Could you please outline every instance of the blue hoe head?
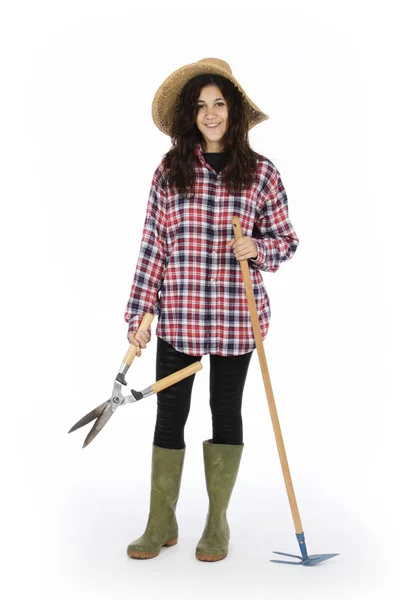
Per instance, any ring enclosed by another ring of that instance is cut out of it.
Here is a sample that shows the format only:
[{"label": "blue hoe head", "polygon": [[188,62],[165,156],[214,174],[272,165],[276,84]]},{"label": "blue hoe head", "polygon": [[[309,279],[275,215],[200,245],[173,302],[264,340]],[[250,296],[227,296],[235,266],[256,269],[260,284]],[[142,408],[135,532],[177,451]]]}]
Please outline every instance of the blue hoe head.
[{"label": "blue hoe head", "polygon": [[299,561],[292,561],[278,560],[270,559],[270,562],[280,563],[301,565],[308,566],[313,566],[319,563],[327,560],[338,555],[338,553],[312,555],[304,557],[280,552],[274,551],[274,553],[285,556],[290,556],[290,557],[299,559]]},{"label": "blue hoe head", "polygon": [[272,562],[290,564],[298,564],[306,566],[313,566],[329,559],[338,555],[338,553],[325,554],[313,555],[308,556],[305,540],[304,532],[300,533],[296,533],[296,535],[301,553],[301,556],[290,554],[274,551],[274,553],[281,555],[299,559],[299,561],[270,560]]}]

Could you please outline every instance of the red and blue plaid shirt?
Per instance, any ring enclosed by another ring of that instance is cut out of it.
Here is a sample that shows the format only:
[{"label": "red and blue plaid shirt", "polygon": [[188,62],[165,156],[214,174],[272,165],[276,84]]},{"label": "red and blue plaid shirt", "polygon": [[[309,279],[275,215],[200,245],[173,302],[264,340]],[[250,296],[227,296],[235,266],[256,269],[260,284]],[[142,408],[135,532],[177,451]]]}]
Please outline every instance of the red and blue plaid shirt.
[{"label": "red and blue plaid shirt", "polygon": [[232,217],[239,216],[243,236],[252,237],[258,249],[258,257],[248,261],[263,340],[267,334],[271,312],[269,300],[260,271],[276,272],[282,262],[291,258],[299,242],[288,216],[287,196],[278,170],[268,158],[258,155],[257,177],[252,187],[236,195],[231,195],[221,180],[222,174],[218,174],[205,160],[201,144],[197,144],[194,151],[198,159],[195,165],[196,180],[190,197],[174,192],[165,182],[165,168],[162,160],[154,173],[148,201],[140,250],[129,298],[124,317],[129,326],[128,333],[137,331],[145,312],[158,316],[156,334],[181,352],[195,356],[214,354],[225,356],[245,354],[255,349],[255,342],[240,264],[228,243],[234,236]]}]

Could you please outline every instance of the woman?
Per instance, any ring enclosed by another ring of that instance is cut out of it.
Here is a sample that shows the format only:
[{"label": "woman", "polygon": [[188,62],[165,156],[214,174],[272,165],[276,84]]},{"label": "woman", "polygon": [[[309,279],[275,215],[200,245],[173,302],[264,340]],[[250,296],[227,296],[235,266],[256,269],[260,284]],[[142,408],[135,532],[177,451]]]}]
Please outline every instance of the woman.
[{"label": "woman", "polygon": [[[171,137],[172,146],[155,171],[150,192],[138,262],[125,314],[130,342],[137,345],[137,357],[150,341],[151,332],[137,329],[146,312],[158,315],[156,374],[158,380],[202,358],[204,354],[210,354],[210,405],[212,416],[213,437],[202,443],[209,507],[203,534],[196,548],[196,557],[203,561],[216,561],[227,557],[230,533],[226,513],[237,475],[244,445],[241,412],[242,395],[249,365],[255,346],[250,316],[239,261],[248,258],[263,340],[267,334],[270,315],[269,301],[260,271],[276,271],[281,263],[291,258],[298,246],[298,238],[289,220],[286,194],[278,171],[271,161],[249,148],[248,129],[268,118],[248,97],[225,61],[209,57],[181,68],[170,75],[155,94],[152,109],[153,120],[159,129]],[[153,445],[150,511],[145,533],[128,546],[128,555],[133,558],[151,558],[157,556],[162,546],[171,546],[177,543],[178,529],[175,512],[179,494],[185,451],[184,428],[189,413],[194,374],[158,394],[157,413]],[[233,235],[232,218],[239,215],[243,237],[236,241]]]}]

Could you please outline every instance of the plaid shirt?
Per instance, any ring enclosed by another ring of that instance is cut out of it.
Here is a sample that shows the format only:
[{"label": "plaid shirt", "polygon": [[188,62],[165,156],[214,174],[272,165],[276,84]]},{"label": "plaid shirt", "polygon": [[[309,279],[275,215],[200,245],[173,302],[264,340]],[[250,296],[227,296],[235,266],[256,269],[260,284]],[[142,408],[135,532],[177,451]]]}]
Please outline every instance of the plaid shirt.
[{"label": "plaid shirt", "polygon": [[239,216],[243,236],[252,237],[258,249],[258,257],[248,261],[263,340],[267,334],[271,312],[269,300],[260,271],[276,272],[282,262],[291,258],[299,242],[288,216],[287,196],[278,170],[268,158],[258,155],[257,177],[253,186],[239,194],[229,194],[218,173],[205,161],[201,144],[197,144],[194,151],[198,159],[195,164],[196,179],[191,197],[171,191],[164,179],[165,168],[162,160],[154,173],[148,201],[140,250],[131,290],[124,317],[129,326],[128,333],[137,331],[145,313],[151,313],[158,316],[156,334],[181,352],[191,355],[217,354],[222,356],[239,355],[255,350],[255,342],[240,264],[228,243],[234,236],[232,216]]}]

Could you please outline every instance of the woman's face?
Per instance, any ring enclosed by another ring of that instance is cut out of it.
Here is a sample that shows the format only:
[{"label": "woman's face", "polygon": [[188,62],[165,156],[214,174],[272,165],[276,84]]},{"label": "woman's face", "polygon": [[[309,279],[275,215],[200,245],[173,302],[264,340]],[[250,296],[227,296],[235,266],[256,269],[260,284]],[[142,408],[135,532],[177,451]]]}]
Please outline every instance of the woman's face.
[{"label": "woman's face", "polygon": [[204,143],[203,152],[218,152],[223,151],[223,144],[221,140],[228,127],[228,107],[220,89],[216,84],[209,84],[203,87],[198,98],[196,124],[203,137]]}]

